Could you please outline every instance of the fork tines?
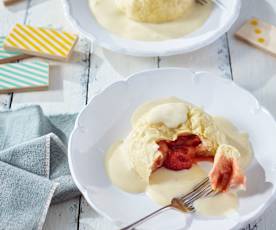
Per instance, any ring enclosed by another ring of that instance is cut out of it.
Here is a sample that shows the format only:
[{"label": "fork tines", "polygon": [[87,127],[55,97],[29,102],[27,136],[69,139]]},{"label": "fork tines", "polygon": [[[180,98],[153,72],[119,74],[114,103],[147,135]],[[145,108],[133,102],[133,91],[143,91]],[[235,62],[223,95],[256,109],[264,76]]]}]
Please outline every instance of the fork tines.
[{"label": "fork tines", "polygon": [[197,186],[193,188],[193,190],[189,193],[183,196],[178,198],[179,200],[185,204],[185,205],[193,210],[194,209],[192,205],[193,205],[193,202],[200,198],[206,197],[216,193],[213,191],[208,177],[204,179],[197,185]]},{"label": "fork tines", "polygon": [[[213,2],[223,9],[225,9],[225,7],[223,3],[222,4],[221,0],[210,0]],[[205,5],[209,3],[211,1],[209,0],[197,0],[195,1],[201,5]]]},{"label": "fork tines", "polygon": [[206,0],[196,0],[196,2],[202,5],[203,5],[210,3]]}]

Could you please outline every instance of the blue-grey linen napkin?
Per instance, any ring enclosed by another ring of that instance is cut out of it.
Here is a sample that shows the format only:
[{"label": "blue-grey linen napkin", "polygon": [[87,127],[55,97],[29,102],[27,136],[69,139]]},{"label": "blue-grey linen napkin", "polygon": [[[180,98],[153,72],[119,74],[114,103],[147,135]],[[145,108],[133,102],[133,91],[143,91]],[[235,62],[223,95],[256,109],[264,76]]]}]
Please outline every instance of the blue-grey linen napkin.
[{"label": "blue-grey linen napkin", "polygon": [[70,175],[67,159],[67,143],[68,137],[73,127],[76,115],[67,115],[45,116],[39,106],[29,106],[17,110],[0,112],[0,230],[33,230],[42,229],[43,224],[50,204],[64,201],[80,194]]}]

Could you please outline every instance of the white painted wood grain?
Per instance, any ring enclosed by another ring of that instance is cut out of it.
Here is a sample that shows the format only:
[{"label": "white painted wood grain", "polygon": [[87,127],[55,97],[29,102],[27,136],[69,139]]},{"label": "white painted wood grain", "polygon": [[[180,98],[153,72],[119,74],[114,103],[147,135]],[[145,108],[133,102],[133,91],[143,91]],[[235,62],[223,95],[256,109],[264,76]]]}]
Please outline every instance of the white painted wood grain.
[{"label": "white painted wood grain", "polygon": [[81,199],[80,213],[79,226],[79,230],[115,230],[116,228],[114,225],[105,218],[100,215],[94,210],[92,209],[83,197]]},{"label": "white painted wood grain", "polygon": [[47,215],[47,219],[43,227],[43,230],[77,230],[78,217],[79,209],[79,199],[81,198],[76,198],[72,200],[64,203],[53,205],[51,206]]},{"label": "white painted wood grain", "polygon": [[133,73],[147,69],[157,68],[157,58],[147,58],[133,57],[111,52],[107,50],[95,46],[95,49],[91,58],[91,63],[89,79],[89,98],[90,98],[109,85],[114,82],[122,79]]},{"label": "white painted wood grain", "polygon": [[[252,92],[265,107],[276,117],[276,58],[264,52],[250,46],[234,38],[233,34],[246,20],[252,17],[257,17],[270,23],[276,25],[276,0],[243,0],[243,4],[240,17],[229,33],[229,42],[233,74],[234,81],[245,88]],[[274,203],[262,216],[257,225],[257,230],[272,230],[276,229],[276,203]]]},{"label": "white painted wood grain", "polygon": [[[11,7],[5,7],[2,0],[1,0],[0,5],[0,36],[6,36],[10,29],[16,22],[20,22],[23,23],[25,19],[27,6],[27,2],[22,2],[15,6]],[[0,109],[5,109],[9,108],[11,97],[11,95],[5,94],[0,94]]]},{"label": "white painted wood grain", "polygon": [[226,35],[225,35],[214,43],[206,47],[192,53],[160,58],[159,67],[177,67],[190,68],[196,71],[208,71],[212,73],[217,76],[219,76],[227,78],[231,78],[231,72],[229,66],[229,60],[227,42]]},{"label": "white painted wood grain", "polygon": [[261,1],[257,0],[244,0],[240,18],[230,31],[229,35],[230,48],[233,72],[235,82],[252,92],[261,102],[264,105],[271,111],[274,116],[276,116],[276,108],[275,104],[276,94],[275,86],[276,80],[276,58],[262,51],[252,47],[234,38],[233,33],[248,19],[254,16],[276,25],[276,4],[275,0],[265,0]]},{"label": "white painted wood grain", "polygon": [[0,110],[7,109],[9,108],[11,97],[11,95],[0,95]]},{"label": "white painted wood grain", "polygon": [[[48,91],[40,92],[31,92],[14,94],[12,108],[28,104],[39,104],[47,114],[74,112],[77,112],[85,105],[87,93],[88,67],[89,63],[88,59],[90,48],[90,42],[82,38],[77,47],[82,54],[76,54],[70,63],[55,62],[51,60],[50,75],[50,86]],[[70,25],[65,19],[62,6],[60,0],[49,0],[47,1],[31,1],[31,7],[28,11],[27,20],[28,24],[39,26],[47,26],[73,31]],[[60,229],[77,230],[78,226],[79,198],[57,205],[51,207],[44,226],[44,230],[58,230]]]}]

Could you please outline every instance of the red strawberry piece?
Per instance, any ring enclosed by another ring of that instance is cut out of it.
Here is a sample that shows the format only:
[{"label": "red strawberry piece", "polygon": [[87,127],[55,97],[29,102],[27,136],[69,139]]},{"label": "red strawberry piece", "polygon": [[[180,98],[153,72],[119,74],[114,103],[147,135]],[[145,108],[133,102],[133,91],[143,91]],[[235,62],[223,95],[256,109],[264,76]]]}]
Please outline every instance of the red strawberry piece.
[{"label": "red strawberry piece", "polygon": [[179,150],[184,149],[188,147],[196,147],[200,145],[202,143],[200,139],[197,135],[191,134],[183,134],[179,136],[178,136],[176,140],[175,141],[171,141],[161,140],[156,143],[159,145],[159,150],[162,152],[167,152],[169,149],[174,150]]},{"label": "red strawberry piece", "polygon": [[189,169],[191,168],[193,163],[191,158],[186,154],[183,153],[183,152],[173,151],[175,152],[170,152],[167,156],[164,162],[164,167],[165,167],[172,170],[179,171],[177,170]]},{"label": "red strawberry piece", "polygon": [[161,140],[156,143],[160,146],[158,150],[163,154],[163,161],[159,161],[155,164],[161,167],[161,163],[167,168],[173,170],[177,170],[188,169],[192,167],[192,164],[195,164],[200,161],[212,161],[213,158],[208,151],[201,144],[201,140],[198,136],[194,134],[185,133],[180,135],[175,141],[171,141]]},{"label": "red strawberry piece", "polygon": [[170,147],[175,147],[188,146],[195,147],[201,144],[201,140],[197,135],[193,134],[183,134],[179,136],[178,137],[175,141],[173,141],[170,143]]}]

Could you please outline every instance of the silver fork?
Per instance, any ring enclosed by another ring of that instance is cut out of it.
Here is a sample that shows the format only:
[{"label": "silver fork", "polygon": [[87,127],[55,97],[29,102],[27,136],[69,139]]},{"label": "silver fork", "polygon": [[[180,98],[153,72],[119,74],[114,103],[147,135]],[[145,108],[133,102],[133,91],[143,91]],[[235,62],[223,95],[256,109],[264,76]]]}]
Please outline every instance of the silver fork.
[{"label": "silver fork", "polygon": [[195,208],[193,206],[194,201],[198,200],[197,199],[213,195],[216,195],[216,192],[212,190],[210,182],[208,177],[204,179],[201,182],[195,186],[192,191],[185,195],[180,197],[176,197],[172,199],[171,204],[163,207],[158,210],[155,211],[141,219],[137,221],[132,224],[120,229],[121,230],[129,230],[133,229],[139,225],[143,223],[157,215],[171,208],[179,210],[185,213],[191,213],[195,212]]},{"label": "silver fork", "polygon": [[[220,1],[222,0],[211,0],[213,2],[218,6],[223,9],[226,9],[225,5]],[[208,4],[210,0],[200,0],[196,0],[196,2],[202,5],[204,5]]]}]

